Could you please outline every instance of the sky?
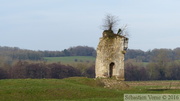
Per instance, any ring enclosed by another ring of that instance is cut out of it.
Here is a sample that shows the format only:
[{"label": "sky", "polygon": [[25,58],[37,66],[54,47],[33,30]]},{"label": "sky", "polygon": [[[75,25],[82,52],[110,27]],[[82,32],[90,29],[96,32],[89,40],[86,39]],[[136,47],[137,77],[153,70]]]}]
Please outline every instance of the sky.
[{"label": "sky", "polygon": [[118,28],[127,25],[127,30],[129,34],[129,49],[138,49],[146,51],[148,50],[164,48],[172,49],[180,47],[180,0],[95,0],[30,0],[0,0],[0,46],[18,47],[22,49],[41,50],[50,50],[54,51],[58,50],[60,51],[72,47],[80,45],[83,46],[88,46],[96,48],[99,42],[99,38],[103,36],[102,35],[103,30],[101,27],[106,14],[110,14],[116,16],[120,19]]}]

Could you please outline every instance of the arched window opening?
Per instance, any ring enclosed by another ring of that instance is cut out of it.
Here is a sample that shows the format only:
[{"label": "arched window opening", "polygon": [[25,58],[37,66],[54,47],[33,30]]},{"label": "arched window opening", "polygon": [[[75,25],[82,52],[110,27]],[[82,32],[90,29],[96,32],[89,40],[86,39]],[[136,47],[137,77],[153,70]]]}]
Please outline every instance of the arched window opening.
[{"label": "arched window opening", "polygon": [[111,78],[113,75],[113,71],[115,63],[113,62],[112,61],[109,65],[109,77]]}]

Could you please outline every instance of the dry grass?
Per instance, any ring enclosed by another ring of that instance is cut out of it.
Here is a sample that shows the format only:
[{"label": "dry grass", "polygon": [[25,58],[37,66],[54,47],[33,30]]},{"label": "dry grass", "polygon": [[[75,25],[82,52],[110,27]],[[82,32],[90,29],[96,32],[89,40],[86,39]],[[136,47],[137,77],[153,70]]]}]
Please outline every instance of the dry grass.
[{"label": "dry grass", "polygon": [[129,86],[134,87],[144,87],[150,89],[172,89],[170,90],[175,89],[177,90],[180,89],[180,81],[136,81],[132,82],[128,81],[130,82],[126,82]]}]

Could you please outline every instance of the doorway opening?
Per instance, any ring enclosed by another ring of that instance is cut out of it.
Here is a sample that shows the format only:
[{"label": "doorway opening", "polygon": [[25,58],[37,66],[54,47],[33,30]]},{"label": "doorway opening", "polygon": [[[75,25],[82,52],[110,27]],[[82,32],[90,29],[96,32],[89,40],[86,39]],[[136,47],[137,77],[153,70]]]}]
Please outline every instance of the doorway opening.
[{"label": "doorway opening", "polygon": [[109,77],[111,78],[113,75],[113,71],[115,63],[113,62],[112,61],[109,65]]}]

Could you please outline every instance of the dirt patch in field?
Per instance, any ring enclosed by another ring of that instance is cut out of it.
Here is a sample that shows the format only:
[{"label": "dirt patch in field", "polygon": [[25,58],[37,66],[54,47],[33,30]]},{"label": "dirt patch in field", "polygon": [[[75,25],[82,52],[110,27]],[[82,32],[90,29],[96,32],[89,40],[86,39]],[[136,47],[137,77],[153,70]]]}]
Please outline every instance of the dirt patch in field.
[{"label": "dirt patch in field", "polygon": [[131,81],[133,82],[129,81],[127,82],[126,82],[130,87],[145,86],[150,86],[154,87],[152,86],[157,87],[157,89],[180,89],[180,81]]},{"label": "dirt patch in field", "polygon": [[114,79],[100,79],[100,81],[104,84],[104,88],[115,89],[128,89],[131,87],[123,81],[119,81]]}]

